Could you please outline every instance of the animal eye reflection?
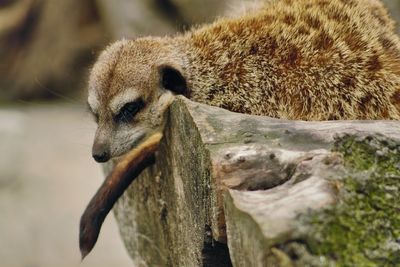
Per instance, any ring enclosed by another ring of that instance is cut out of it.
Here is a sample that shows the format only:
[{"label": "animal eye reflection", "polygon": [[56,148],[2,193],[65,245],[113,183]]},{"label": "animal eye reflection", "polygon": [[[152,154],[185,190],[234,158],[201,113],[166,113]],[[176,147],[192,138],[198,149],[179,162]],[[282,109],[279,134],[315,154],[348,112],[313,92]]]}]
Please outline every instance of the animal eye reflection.
[{"label": "animal eye reflection", "polygon": [[144,101],[141,99],[135,101],[127,103],[121,108],[119,112],[114,118],[114,120],[118,123],[128,123],[132,121],[134,117],[144,106]]}]

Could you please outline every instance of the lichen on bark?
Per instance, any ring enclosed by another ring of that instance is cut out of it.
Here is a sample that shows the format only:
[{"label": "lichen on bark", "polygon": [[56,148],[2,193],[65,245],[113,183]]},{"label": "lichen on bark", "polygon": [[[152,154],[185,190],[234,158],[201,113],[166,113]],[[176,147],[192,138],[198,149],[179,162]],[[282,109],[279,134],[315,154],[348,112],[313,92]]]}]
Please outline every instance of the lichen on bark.
[{"label": "lichen on bark", "polygon": [[[226,264],[230,265],[227,246],[221,243],[227,240],[232,266],[279,266],[283,267],[312,266],[400,266],[399,201],[400,153],[400,124],[394,121],[347,121],[313,122],[289,121],[239,114],[189,101],[178,97],[170,109],[163,140],[158,153],[156,165],[144,172],[130,187],[114,208],[129,253],[138,266],[206,266],[216,259],[224,259]],[[342,137],[334,139],[337,134]]]},{"label": "lichen on bark", "polygon": [[337,203],[321,211],[311,212],[300,217],[304,235],[302,239],[306,241],[299,246],[295,247],[292,242],[282,248],[285,252],[298,259],[293,262],[298,266],[305,263],[312,266],[400,266],[400,143],[377,136],[370,136],[362,138],[351,136],[345,136],[335,143],[334,150],[342,154],[347,172],[346,176],[332,181],[333,187],[338,190]]}]

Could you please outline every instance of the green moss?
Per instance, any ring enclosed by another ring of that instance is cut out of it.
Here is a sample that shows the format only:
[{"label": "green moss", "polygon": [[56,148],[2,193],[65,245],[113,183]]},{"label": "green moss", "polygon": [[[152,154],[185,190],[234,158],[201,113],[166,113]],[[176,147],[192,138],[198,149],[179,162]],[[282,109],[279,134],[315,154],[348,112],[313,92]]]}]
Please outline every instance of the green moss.
[{"label": "green moss", "polygon": [[339,191],[337,204],[323,211],[304,218],[311,230],[305,238],[307,247],[311,254],[330,258],[338,266],[400,266],[400,146],[394,142],[385,140],[379,137],[370,137],[359,139],[351,136],[347,136],[336,143],[335,150],[343,154],[345,165],[349,175],[334,182]]}]

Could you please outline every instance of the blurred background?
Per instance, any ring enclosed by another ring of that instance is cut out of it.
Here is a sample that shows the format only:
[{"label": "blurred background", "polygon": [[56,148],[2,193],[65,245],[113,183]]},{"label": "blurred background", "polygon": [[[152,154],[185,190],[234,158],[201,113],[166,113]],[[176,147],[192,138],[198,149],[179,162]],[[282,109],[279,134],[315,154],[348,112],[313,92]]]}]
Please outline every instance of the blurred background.
[{"label": "blurred background", "polygon": [[[95,266],[133,266],[121,242],[113,215],[107,218],[97,245],[91,254],[81,264],[78,243],[78,230],[79,218],[86,205],[101,183],[103,178],[100,168],[91,158],[91,144],[96,126],[85,109],[86,82],[90,68],[100,51],[109,43],[122,38],[135,38],[147,35],[165,35],[183,31],[193,26],[211,21],[220,15],[227,14],[241,8],[253,0],[80,0],[0,0],[0,263],[0,267]],[[400,18],[400,0],[384,0],[385,4],[396,19]]]}]

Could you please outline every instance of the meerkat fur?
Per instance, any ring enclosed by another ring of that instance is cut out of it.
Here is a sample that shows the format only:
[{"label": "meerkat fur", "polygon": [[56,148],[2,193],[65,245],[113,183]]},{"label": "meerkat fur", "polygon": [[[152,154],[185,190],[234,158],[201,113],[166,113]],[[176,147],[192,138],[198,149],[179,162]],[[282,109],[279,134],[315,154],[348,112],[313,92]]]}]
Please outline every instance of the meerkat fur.
[{"label": "meerkat fur", "polygon": [[[98,161],[105,161],[112,157],[118,156],[134,147],[147,135],[163,126],[165,111],[176,94],[181,94],[195,101],[237,112],[295,120],[385,119],[400,119],[400,38],[394,33],[395,25],[379,0],[267,0],[256,9],[251,8],[239,16],[221,18],[211,24],[195,28],[183,34],[160,38],[147,37],[134,40],[122,40],[111,45],[102,53],[92,69],[90,78],[88,104],[99,122],[92,153],[105,155]],[[122,122],[117,118],[130,117]]]}]

